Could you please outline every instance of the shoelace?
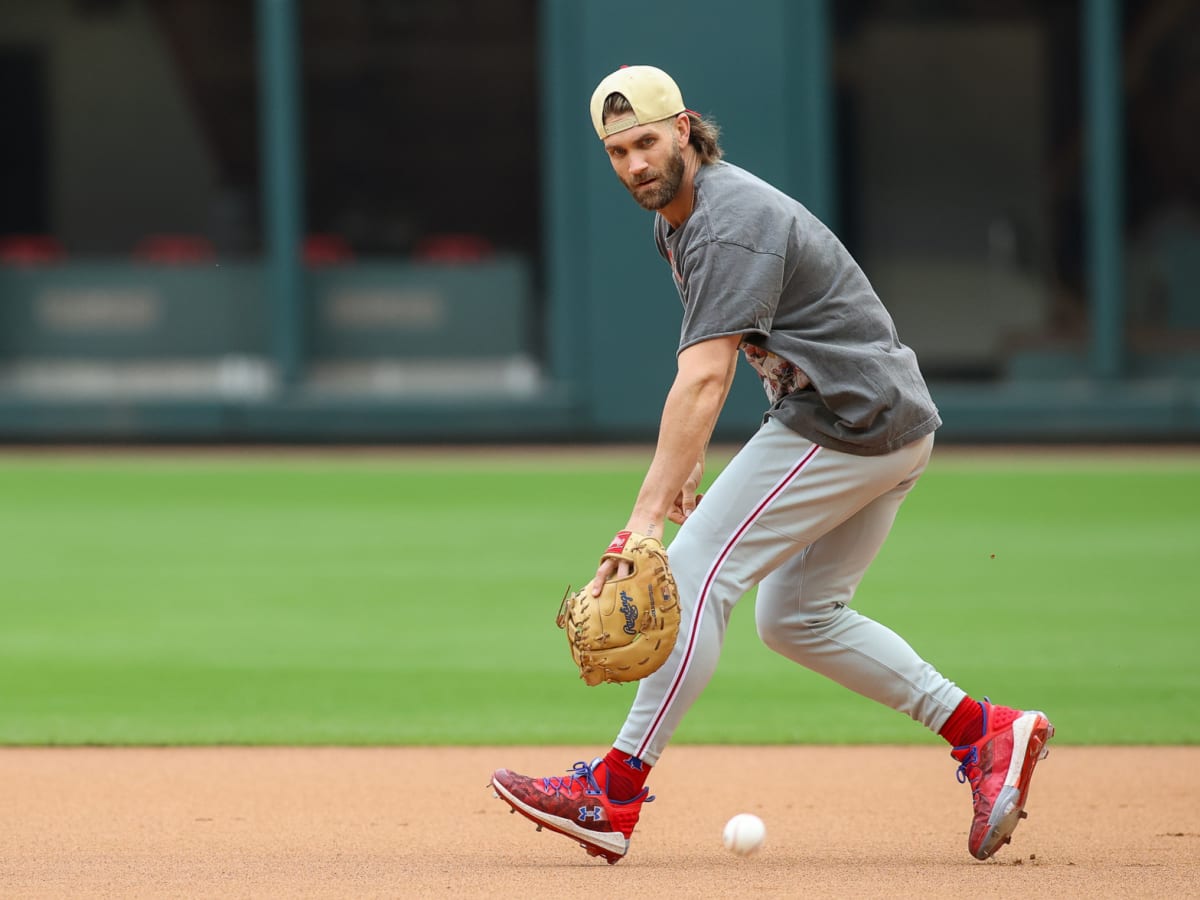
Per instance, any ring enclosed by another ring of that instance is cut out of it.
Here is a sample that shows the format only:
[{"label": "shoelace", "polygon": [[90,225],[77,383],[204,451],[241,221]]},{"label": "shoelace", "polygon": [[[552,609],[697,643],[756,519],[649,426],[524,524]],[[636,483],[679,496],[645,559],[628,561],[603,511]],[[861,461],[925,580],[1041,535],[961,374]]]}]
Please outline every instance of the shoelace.
[{"label": "shoelace", "polygon": [[584,783],[584,793],[588,795],[600,795],[601,791],[593,774],[592,767],[583,761],[578,761],[573,766],[572,773],[569,777],[555,776],[541,779],[547,791],[560,791],[569,795],[572,791],[577,780]]},{"label": "shoelace", "polygon": [[[584,794],[590,796],[598,796],[603,793],[598,784],[593,773],[593,767],[582,761],[574,763],[570,776],[566,777],[558,776],[553,776],[541,779],[546,790],[556,792],[560,791],[569,796],[576,781],[584,782]],[[654,802],[655,795],[648,795],[641,802]],[[609,802],[625,803],[630,801],[613,801]]]},{"label": "shoelace", "polygon": [[[972,745],[969,751],[960,763],[956,771],[956,777],[959,783],[971,783],[973,794],[978,792],[979,788],[977,783],[982,772],[978,765],[978,746]],[[972,779],[972,768],[977,775]]]}]

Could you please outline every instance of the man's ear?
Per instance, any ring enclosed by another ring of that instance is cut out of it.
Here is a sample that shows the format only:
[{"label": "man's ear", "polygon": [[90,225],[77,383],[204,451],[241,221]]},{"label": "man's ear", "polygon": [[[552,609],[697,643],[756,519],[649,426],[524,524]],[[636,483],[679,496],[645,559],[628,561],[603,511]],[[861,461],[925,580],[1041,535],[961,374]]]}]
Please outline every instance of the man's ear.
[{"label": "man's ear", "polygon": [[680,150],[689,143],[691,123],[689,115],[685,112],[679,114],[675,120],[675,130]]}]

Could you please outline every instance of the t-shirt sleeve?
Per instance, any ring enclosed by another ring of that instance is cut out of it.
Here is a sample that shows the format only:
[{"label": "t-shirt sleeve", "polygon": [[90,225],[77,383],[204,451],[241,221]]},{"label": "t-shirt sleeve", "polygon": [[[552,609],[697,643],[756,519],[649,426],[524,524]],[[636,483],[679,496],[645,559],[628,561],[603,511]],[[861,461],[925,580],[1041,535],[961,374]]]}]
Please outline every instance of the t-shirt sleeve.
[{"label": "t-shirt sleeve", "polygon": [[711,241],[689,248],[682,261],[680,288],[685,307],[679,350],[708,339],[738,333],[755,332],[765,335],[769,333],[781,293],[784,267],[782,258],[773,253],[751,250],[734,242]]}]

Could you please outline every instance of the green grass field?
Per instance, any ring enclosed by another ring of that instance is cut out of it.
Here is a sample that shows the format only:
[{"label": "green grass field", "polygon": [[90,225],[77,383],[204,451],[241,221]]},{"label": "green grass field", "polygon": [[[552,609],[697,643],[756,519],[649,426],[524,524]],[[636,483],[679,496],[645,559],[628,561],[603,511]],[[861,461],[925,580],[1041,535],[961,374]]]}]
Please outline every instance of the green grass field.
[{"label": "green grass field", "polygon": [[[564,588],[591,575],[597,555],[626,516],[650,452],[562,456],[532,450],[528,455],[206,455],[0,456],[0,744],[405,744],[576,743],[606,747],[624,718],[633,687],[584,687],[553,622]],[[943,449],[903,509],[893,534],[859,591],[857,607],[896,629],[941,670],[973,694],[1049,711],[1064,743],[1198,743],[1200,734],[1200,586],[1194,559],[1200,536],[1200,455],[971,455]],[[750,596],[737,608],[719,672],[676,736],[678,742],[803,743],[917,742],[931,739],[922,728],[774,655],[756,641]]]}]

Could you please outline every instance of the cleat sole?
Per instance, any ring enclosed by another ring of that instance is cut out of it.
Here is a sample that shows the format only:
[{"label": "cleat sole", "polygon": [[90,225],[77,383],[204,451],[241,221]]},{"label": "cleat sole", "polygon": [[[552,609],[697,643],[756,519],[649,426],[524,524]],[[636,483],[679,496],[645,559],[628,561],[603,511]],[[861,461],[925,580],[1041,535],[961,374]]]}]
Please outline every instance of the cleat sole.
[{"label": "cleat sole", "polygon": [[[527,807],[500,784],[493,780],[492,785],[500,799],[510,806],[510,814],[519,813],[536,825],[539,832],[545,829],[575,840],[586,850],[589,856],[602,857],[611,865],[620,861],[628,851],[629,841],[618,833],[594,833],[580,828],[570,821],[547,815],[546,819],[538,818],[532,809]],[[605,846],[601,843],[606,837],[613,846]],[[618,850],[617,841],[621,845]]]}]

